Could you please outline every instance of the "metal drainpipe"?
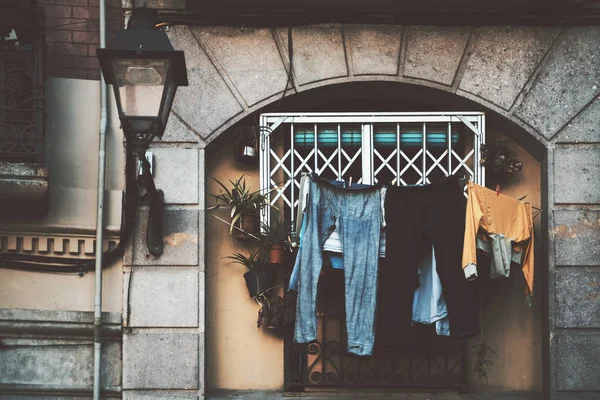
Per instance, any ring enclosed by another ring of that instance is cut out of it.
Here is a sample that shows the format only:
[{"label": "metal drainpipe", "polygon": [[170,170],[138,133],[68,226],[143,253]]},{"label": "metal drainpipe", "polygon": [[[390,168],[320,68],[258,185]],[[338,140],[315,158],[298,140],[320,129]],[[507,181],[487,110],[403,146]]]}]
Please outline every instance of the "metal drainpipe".
[{"label": "metal drainpipe", "polygon": [[[97,208],[96,244],[95,247],[95,284],[94,307],[94,355],[93,378],[93,400],[100,400],[101,339],[102,323],[102,274],[103,252],[104,212],[105,175],[106,159],[106,144],[107,118],[107,87],[101,72],[100,77],[100,101],[101,105],[100,118],[98,162]],[[106,9],[105,0],[100,0],[99,4],[100,40],[100,47],[105,49],[106,43]]]}]

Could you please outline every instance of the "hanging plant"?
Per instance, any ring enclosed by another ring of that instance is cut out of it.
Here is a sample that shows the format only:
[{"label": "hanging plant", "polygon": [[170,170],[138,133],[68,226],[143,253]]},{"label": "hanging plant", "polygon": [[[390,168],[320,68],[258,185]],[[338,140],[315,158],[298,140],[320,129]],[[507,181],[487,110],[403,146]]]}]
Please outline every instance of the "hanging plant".
[{"label": "hanging plant", "polygon": [[235,232],[235,237],[239,239],[244,239],[258,233],[259,227],[259,221],[258,214],[259,210],[267,205],[268,197],[268,193],[261,193],[261,191],[254,191],[245,183],[245,175],[241,175],[237,180],[229,180],[230,187],[212,176],[212,178],[220,187],[220,193],[217,195],[212,195],[215,199],[215,206],[209,209],[218,208],[225,208],[230,209],[230,234],[233,235],[235,226],[239,227]]},{"label": "hanging plant", "polygon": [[239,264],[244,266],[249,270],[243,275],[249,292],[250,297],[258,300],[265,297],[265,293],[272,289],[272,275],[265,269],[265,265],[259,259],[259,249],[249,249],[249,254],[247,255],[243,253],[233,253],[232,255],[224,257],[224,258],[232,260],[227,264]]},{"label": "hanging plant", "polygon": [[258,158],[258,128],[255,126],[241,126],[236,130],[235,159],[238,161],[247,164],[255,164]]},{"label": "hanging plant", "polygon": [[501,140],[495,140],[492,136],[488,142],[481,147],[482,151],[481,164],[485,165],[486,171],[486,177],[490,178],[489,180],[494,183],[499,184],[508,182],[514,174],[520,172],[523,166],[521,161],[517,158],[515,152],[508,147],[509,140],[505,139]]},{"label": "hanging plant", "polygon": [[283,298],[279,296],[272,300],[264,299],[262,306],[258,313],[257,327],[260,329],[262,327],[274,333],[281,334],[293,328],[295,320],[295,301],[290,297]]},{"label": "hanging plant", "polygon": [[292,249],[289,225],[283,220],[275,218],[269,224],[262,223],[261,225],[262,229],[259,235],[259,244],[262,259],[265,263],[282,265],[286,263],[288,256]]},{"label": "hanging plant", "polygon": [[481,340],[479,344],[473,345],[473,350],[472,352],[475,359],[475,364],[473,368],[475,373],[478,378],[487,380],[488,376],[487,374],[489,369],[494,363],[494,359],[499,359],[498,353],[483,340]]}]

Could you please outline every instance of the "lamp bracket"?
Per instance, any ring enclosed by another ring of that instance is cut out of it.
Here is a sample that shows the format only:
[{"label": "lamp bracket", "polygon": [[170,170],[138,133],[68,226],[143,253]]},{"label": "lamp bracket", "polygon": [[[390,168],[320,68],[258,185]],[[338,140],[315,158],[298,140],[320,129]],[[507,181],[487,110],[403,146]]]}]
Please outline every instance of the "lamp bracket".
[{"label": "lamp bracket", "polygon": [[131,16],[128,21],[127,25],[127,29],[154,29],[160,20],[158,14],[158,12],[154,9],[146,7],[141,7],[139,8],[135,8],[131,10]]},{"label": "lamp bracket", "polygon": [[[150,170],[150,175],[154,177],[153,162],[153,153],[151,152],[146,151],[145,153],[145,157],[149,164]],[[142,164],[139,160],[138,163],[138,176],[141,176],[143,173],[143,168]]]}]

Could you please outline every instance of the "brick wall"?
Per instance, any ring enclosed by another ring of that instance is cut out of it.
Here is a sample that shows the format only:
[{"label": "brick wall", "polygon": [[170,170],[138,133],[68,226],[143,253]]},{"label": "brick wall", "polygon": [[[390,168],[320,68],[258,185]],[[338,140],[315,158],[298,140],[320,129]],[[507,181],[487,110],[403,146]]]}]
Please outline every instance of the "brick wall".
[{"label": "brick wall", "polygon": [[[37,0],[37,5],[44,9],[46,32],[45,30],[46,70],[47,76],[98,80],[100,76],[99,66],[95,51],[99,44],[99,0]],[[123,27],[123,16],[121,8],[121,0],[106,0],[106,14],[107,44],[111,42],[116,32]]]}]

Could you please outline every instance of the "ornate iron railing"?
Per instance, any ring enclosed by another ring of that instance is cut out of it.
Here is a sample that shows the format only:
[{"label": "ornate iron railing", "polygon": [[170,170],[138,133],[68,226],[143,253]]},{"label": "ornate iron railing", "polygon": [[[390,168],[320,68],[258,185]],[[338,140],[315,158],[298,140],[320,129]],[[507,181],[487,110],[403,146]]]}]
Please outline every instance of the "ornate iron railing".
[{"label": "ornate iron railing", "polygon": [[32,45],[16,45],[14,41],[0,40],[0,160],[4,161],[25,162],[43,162],[44,119],[43,50],[43,41],[37,41]]},{"label": "ornate iron railing", "polygon": [[318,308],[318,341],[308,344],[293,343],[291,331],[285,339],[285,388],[291,391],[305,390],[310,388],[367,389],[390,389],[394,388],[427,389],[441,388],[461,390],[466,389],[466,360],[464,342],[453,340],[447,337],[437,336],[433,326],[414,325],[416,341],[414,345],[389,349],[380,349],[376,347],[372,357],[359,357],[348,354],[344,308],[344,294],[343,271],[331,271],[320,279],[317,304]]}]

